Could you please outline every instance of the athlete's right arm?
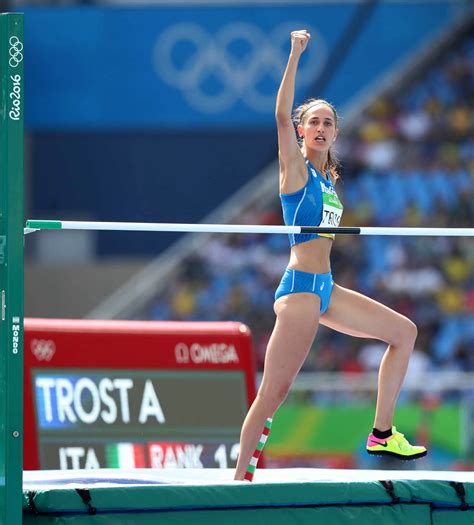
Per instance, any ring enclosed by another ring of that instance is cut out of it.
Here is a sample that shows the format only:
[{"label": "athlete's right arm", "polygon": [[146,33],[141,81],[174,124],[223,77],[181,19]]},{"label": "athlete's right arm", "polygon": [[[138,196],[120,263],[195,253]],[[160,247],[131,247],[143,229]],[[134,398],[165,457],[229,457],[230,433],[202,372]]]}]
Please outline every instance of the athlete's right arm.
[{"label": "athlete's right arm", "polygon": [[280,193],[290,193],[299,190],[307,182],[307,167],[296,137],[292,119],[292,109],[294,100],[295,82],[296,73],[300,57],[307,45],[310,35],[306,30],[291,32],[291,49],[287,65],[277,95],[275,116],[277,124],[279,149],[280,177]]}]

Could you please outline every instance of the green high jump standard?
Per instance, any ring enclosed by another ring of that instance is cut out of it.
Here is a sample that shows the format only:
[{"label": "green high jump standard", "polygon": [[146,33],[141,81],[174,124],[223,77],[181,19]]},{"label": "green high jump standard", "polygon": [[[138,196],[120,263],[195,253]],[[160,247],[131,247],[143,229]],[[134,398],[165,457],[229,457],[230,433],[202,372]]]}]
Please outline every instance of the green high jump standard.
[{"label": "green high jump standard", "polygon": [[0,165],[0,525],[18,525],[22,523],[22,460],[23,438],[23,249],[24,236],[23,231],[24,219],[23,214],[24,198],[23,181],[24,129],[23,125],[24,111],[24,63],[23,14],[0,13],[1,79],[1,117],[0,134],[1,142]]}]

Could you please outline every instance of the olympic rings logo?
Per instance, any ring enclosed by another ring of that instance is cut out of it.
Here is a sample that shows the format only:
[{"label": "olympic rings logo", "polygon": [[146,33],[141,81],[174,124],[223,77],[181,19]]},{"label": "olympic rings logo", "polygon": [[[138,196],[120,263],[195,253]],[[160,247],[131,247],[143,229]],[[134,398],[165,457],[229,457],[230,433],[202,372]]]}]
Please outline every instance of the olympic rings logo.
[{"label": "olympic rings logo", "polygon": [[23,60],[23,53],[22,55],[23,46],[22,42],[16,36],[12,36],[9,40],[10,47],[9,52],[10,55],[9,64],[12,68],[16,68]]},{"label": "olympic rings logo", "polygon": [[[288,59],[290,32],[297,27],[307,27],[307,24],[289,22],[275,27],[268,35],[259,27],[250,23],[236,22],[224,26],[213,35],[197,23],[179,23],[169,27],[160,35],[155,45],[153,58],[156,73],[169,85],[179,89],[190,106],[199,111],[210,114],[226,111],[239,101],[256,111],[265,113],[273,110],[278,87]],[[298,87],[305,87],[315,81],[327,60],[327,48],[321,36],[312,28],[308,28],[317,44],[309,47],[302,58],[298,73]]]},{"label": "olympic rings logo", "polygon": [[51,361],[51,360],[56,352],[56,346],[53,340],[43,340],[33,339],[31,342],[31,351],[38,361]]}]

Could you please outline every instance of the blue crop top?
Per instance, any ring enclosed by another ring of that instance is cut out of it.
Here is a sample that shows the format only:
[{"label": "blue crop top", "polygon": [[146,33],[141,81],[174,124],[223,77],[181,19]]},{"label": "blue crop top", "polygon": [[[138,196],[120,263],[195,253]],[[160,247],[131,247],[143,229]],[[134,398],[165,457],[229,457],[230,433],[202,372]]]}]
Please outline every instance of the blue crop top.
[{"label": "blue crop top", "polygon": [[[337,227],[341,219],[343,208],[336,193],[329,173],[327,173],[327,180],[306,160],[308,168],[308,180],[305,186],[296,192],[285,194],[280,194],[282,205],[284,221],[286,225],[295,226],[318,226]],[[320,237],[334,238],[334,234],[289,234],[290,245],[299,244]]]}]

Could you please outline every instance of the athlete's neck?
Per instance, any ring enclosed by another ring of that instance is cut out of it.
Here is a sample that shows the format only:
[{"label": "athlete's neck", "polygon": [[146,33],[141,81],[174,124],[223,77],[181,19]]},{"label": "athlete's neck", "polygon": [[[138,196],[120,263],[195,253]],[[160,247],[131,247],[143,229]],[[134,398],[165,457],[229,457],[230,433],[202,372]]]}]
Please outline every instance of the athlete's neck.
[{"label": "athlete's neck", "polygon": [[324,167],[327,163],[327,159],[328,157],[327,152],[320,152],[312,150],[306,152],[303,147],[303,152],[305,156],[309,161],[314,168],[326,179],[326,176],[324,171]]}]

